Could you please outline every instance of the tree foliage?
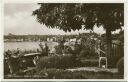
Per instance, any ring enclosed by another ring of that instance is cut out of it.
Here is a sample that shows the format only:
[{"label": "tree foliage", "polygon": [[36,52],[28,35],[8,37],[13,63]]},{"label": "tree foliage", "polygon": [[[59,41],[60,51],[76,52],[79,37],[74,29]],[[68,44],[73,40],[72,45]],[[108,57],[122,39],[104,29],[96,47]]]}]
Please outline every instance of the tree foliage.
[{"label": "tree foliage", "polygon": [[34,14],[37,18],[38,22],[45,25],[50,28],[57,28],[61,29],[65,31],[78,30],[82,28],[87,29],[91,29],[93,30],[94,25],[99,26],[97,27],[103,26],[105,29],[110,28],[112,32],[113,31],[120,28],[124,25],[124,4],[122,3],[89,3],[38,3],[40,6],[40,8],[33,11],[33,16]]}]

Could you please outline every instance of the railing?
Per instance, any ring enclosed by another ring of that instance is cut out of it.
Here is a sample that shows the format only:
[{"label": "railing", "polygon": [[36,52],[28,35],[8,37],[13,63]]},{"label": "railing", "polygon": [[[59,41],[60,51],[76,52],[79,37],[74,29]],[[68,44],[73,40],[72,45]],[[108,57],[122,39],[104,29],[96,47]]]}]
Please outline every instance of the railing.
[{"label": "railing", "polygon": [[[106,52],[102,50],[101,51],[101,46],[100,44],[97,50],[97,52],[99,56],[99,67],[107,68],[107,59]],[[102,66],[102,61],[105,60],[105,64],[103,65]]]},{"label": "railing", "polygon": [[123,57],[124,55],[124,48],[122,44],[120,44],[112,43],[112,50],[111,54],[110,59],[109,59],[113,66],[116,67],[116,65],[119,59]]},{"label": "railing", "polygon": [[96,51],[98,53],[99,57],[99,67],[102,67],[101,61],[104,60],[105,60],[105,65],[104,63],[105,66],[103,67],[108,68],[106,67],[111,65],[107,65],[108,63],[107,64],[108,61],[111,62],[112,67],[116,67],[116,64],[120,58],[124,56],[124,50],[123,52],[124,49],[122,44],[120,44],[112,43],[112,51],[110,57],[107,56],[106,51],[106,47],[107,47],[105,43],[105,45],[101,45],[101,43],[97,46]]},{"label": "railing", "polygon": [[123,58],[124,54],[124,50],[123,52],[124,49],[122,44],[120,44],[112,43],[112,52],[113,56],[120,56],[121,57],[122,56]]}]

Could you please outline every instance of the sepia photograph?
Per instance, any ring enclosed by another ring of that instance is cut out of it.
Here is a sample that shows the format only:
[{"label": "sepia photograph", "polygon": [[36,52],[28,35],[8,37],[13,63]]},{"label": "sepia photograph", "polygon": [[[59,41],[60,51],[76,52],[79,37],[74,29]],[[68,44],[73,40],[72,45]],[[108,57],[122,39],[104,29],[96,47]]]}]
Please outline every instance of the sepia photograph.
[{"label": "sepia photograph", "polygon": [[124,3],[5,3],[4,6],[4,45],[3,74],[4,79],[86,79],[124,79]]}]

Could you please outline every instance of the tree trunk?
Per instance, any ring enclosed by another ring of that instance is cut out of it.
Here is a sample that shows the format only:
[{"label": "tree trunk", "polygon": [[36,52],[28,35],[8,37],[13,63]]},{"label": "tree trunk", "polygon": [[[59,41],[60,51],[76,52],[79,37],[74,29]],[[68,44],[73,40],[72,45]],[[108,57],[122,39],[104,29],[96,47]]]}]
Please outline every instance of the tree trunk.
[{"label": "tree trunk", "polygon": [[112,58],[112,41],[111,34],[111,30],[112,29],[108,28],[106,30],[106,37],[107,49],[106,53],[108,61],[108,67],[111,67],[112,65],[111,56]]}]

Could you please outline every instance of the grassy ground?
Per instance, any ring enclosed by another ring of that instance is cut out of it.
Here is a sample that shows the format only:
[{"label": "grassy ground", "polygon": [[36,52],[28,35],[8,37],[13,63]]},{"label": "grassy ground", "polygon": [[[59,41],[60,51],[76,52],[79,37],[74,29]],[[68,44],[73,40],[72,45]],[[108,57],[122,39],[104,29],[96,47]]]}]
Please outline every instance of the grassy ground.
[{"label": "grassy ground", "polygon": [[37,72],[36,73],[36,69],[26,72],[26,74],[24,75],[9,75],[4,77],[7,79],[15,79],[13,78],[18,79],[121,79],[124,77],[120,75],[116,72],[113,72],[109,70],[108,72],[108,70],[104,70],[99,68],[100,69],[96,68],[92,68],[86,67],[88,68],[82,67],[84,68],[67,69],[63,70],[65,69],[42,69],[41,71]]}]

